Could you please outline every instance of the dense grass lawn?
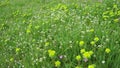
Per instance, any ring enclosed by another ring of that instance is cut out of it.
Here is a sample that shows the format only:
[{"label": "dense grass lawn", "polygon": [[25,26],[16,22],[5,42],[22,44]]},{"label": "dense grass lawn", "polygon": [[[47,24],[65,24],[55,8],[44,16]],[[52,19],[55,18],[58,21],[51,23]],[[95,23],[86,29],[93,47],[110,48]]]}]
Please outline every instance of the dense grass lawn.
[{"label": "dense grass lawn", "polygon": [[0,68],[120,68],[120,0],[67,0],[0,0]]}]

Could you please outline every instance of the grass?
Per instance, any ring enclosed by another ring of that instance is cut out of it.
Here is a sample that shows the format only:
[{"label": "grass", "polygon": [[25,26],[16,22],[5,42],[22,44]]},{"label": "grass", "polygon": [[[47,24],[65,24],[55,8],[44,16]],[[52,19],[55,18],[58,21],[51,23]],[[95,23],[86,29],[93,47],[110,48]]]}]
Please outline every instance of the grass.
[{"label": "grass", "polygon": [[[96,0],[75,0],[77,1],[71,0],[30,0],[32,1],[26,0],[1,0],[0,3],[0,68],[82,68],[119,68],[120,66],[120,62],[119,64],[120,58],[120,38],[119,40],[120,34],[120,4],[119,6],[120,1],[118,0],[105,0],[102,2],[100,2]],[[81,50],[85,50],[84,49],[86,50],[81,52]]]}]

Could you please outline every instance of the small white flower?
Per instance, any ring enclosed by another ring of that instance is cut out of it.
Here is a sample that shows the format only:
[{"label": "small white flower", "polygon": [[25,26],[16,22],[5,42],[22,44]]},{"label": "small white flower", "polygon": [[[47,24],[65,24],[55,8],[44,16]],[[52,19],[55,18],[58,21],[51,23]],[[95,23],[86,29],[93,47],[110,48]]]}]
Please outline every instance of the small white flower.
[{"label": "small white flower", "polygon": [[43,58],[41,58],[40,57],[39,62],[42,62],[43,60]]},{"label": "small white flower", "polygon": [[103,60],[102,63],[103,64],[106,62]]},{"label": "small white flower", "polygon": [[107,37],[106,41],[109,42],[109,39]]}]

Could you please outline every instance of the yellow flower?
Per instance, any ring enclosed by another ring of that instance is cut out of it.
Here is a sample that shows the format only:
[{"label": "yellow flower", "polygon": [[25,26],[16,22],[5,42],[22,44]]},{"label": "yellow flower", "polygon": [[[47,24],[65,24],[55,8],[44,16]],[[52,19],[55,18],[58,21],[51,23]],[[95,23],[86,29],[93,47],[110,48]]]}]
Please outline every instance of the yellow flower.
[{"label": "yellow flower", "polygon": [[86,58],[90,58],[91,57],[89,53],[90,52],[85,52],[84,54],[83,52],[83,57]]},{"label": "yellow flower", "polygon": [[106,53],[110,53],[112,51],[108,48],[106,48],[105,51]]},{"label": "yellow flower", "polygon": [[53,50],[48,50],[49,56],[50,57],[54,57],[56,52]]},{"label": "yellow flower", "polygon": [[80,52],[83,53],[85,52],[85,49],[81,49]]},{"label": "yellow flower", "polygon": [[60,67],[61,63],[60,61],[56,61],[55,63],[55,67]]},{"label": "yellow flower", "polygon": [[83,46],[85,44],[84,41],[80,41],[79,44],[81,46]]},{"label": "yellow flower", "polygon": [[83,53],[83,57],[86,58],[91,58],[91,56],[93,53],[93,51],[91,51]]},{"label": "yellow flower", "polygon": [[93,53],[93,51],[89,51],[90,55],[94,54]]},{"label": "yellow flower", "polygon": [[11,63],[14,59],[12,58],[10,58]]},{"label": "yellow flower", "polygon": [[16,48],[16,52],[19,52],[20,50],[20,48]]},{"label": "yellow flower", "polygon": [[28,34],[32,32],[30,31],[32,30],[28,29],[26,31]]},{"label": "yellow flower", "polygon": [[114,3],[113,8],[117,8],[117,5],[115,4]]},{"label": "yellow flower", "polygon": [[51,43],[47,42],[46,41],[45,46],[47,46]]},{"label": "yellow flower", "polygon": [[77,55],[76,58],[77,61],[80,61],[81,60],[81,56],[79,55]]},{"label": "yellow flower", "polygon": [[81,66],[77,66],[74,68],[83,68]]},{"label": "yellow flower", "polygon": [[95,42],[99,41],[99,39],[100,38],[96,37],[94,39]]},{"label": "yellow flower", "polygon": [[95,42],[93,41],[90,42],[91,45],[95,45]]},{"label": "yellow flower", "polygon": [[95,64],[91,64],[93,65],[89,65],[88,68],[95,68]]}]

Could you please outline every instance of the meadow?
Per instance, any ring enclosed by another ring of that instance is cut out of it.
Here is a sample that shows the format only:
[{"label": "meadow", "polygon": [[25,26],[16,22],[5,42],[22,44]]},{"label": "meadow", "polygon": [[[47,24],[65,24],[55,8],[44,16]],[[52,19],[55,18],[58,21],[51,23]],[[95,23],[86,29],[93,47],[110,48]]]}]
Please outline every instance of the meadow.
[{"label": "meadow", "polygon": [[120,68],[120,0],[87,0],[0,0],[0,68]]}]

